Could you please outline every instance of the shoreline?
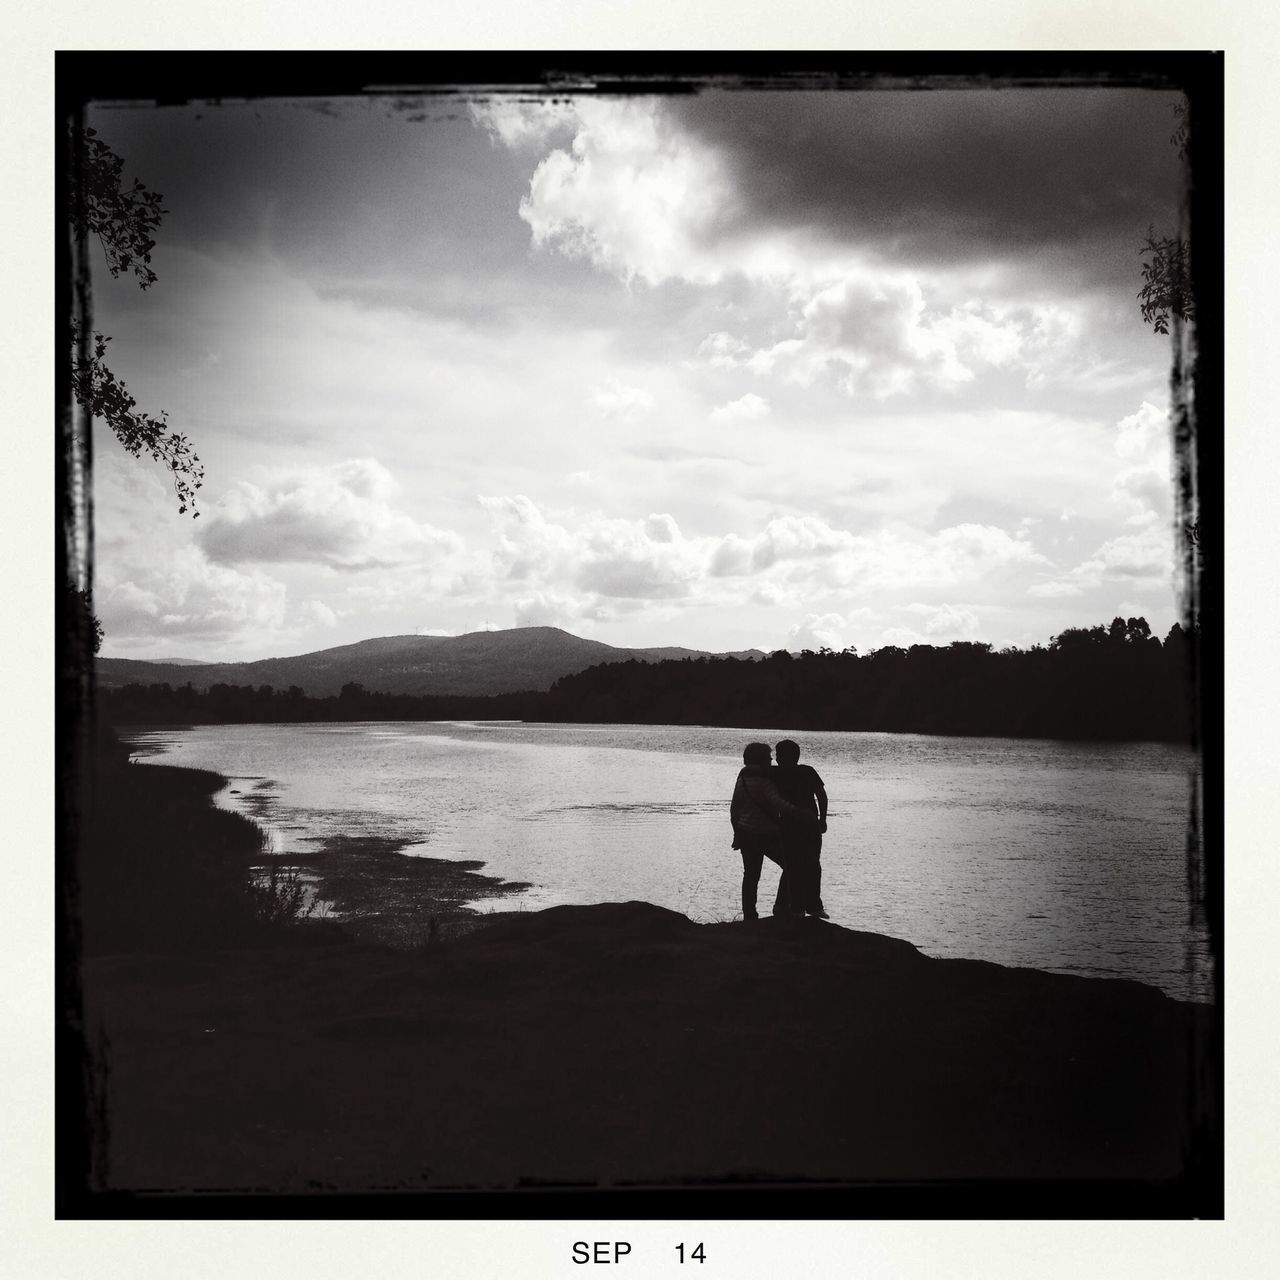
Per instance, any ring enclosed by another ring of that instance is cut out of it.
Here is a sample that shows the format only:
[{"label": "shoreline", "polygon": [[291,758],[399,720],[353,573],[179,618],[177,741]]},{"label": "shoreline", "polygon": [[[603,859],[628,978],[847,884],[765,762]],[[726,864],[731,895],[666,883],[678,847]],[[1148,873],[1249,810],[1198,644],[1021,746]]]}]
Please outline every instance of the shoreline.
[{"label": "shoreline", "polygon": [[[492,851],[479,845],[442,857],[416,853],[402,859],[393,855],[411,844],[430,849],[424,837],[409,830],[402,836],[383,835],[398,823],[356,822],[378,834],[367,836],[339,832],[322,837],[302,836],[286,827],[288,852],[272,855],[279,865],[297,866],[306,874],[328,879],[330,888],[317,884],[316,897],[334,899],[333,923],[353,922],[361,937],[411,947],[427,939],[431,917],[436,917],[436,930],[450,935],[494,914],[507,915],[502,899],[512,899],[512,910],[528,910],[518,895],[530,885],[520,877],[521,865],[503,867],[508,879],[488,873]],[[1083,945],[1071,951],[1067,946],[1001,945],[1000,937],[965,936],[927,919],[922,930],[911,931],[909,918],[896,923],[905,936],[925,935],[922,945],[939,958],[985,959],[995,963],[1036,967],[1045,971],[1141,982],[1160,988],[1173,998],[1213,1006],[1217,992],[1213,958],[1205,958],[1197,933],[1182,956],[1169,945],[1152,960],[1144,954],[1098,953]],[[276,787],[259,799],[253,792],[256,776],[224,783],[225,790],[240,786],[244,792],[220,803],[262,825],[276,825],[270,811]],[[696,919],[726,922],[735,919],[736,882],[732,868],[725,868],[725,890],[690,911]],[[621,896],[645,897],[677,910],[691,910],[686,898],[647,892],[640,884]],[[835,918],[860,928],[877,928],[877,922],[848,902]],[[587,901],[587,895],[571,891],[565,894],[539,892],[534,899],[541,905]],[[129,749],[164,769],[167,756],[163,749],[134,742]],[[344,875],[341,849],[348,848],[359,867]],[[434,874],[404,868],[405,861],[432,865]],[[607,898],[612,885],[594,884],[592,897]],[[387,902],[379,903],[378,878],[387,881]],[[354,895],[355,901],[336,901]]]},{"label": "shoreline", "polygon": [[[508,880],[482,873],[483,860],[451,859],[401,853],[413,843],[409,838],[343,835],[303,839],[317,847],[274,853],[264,851],[261,866],[295,870],[315,879],[314,899],[332,903],[335,911],[300,917],[290,928],[302,928],[322,924],[345,931],[352,940],[411,950],[432,940],[460,935],[509,912],[473,909],[470,903],[514,896],[530,887],[529,882]],[[266,838],[269,821],[246,796],[236,804],[218,804],[218,795],[231,792],[235,780],[216,770],[164,763],[164,750],[129,740],[126,733],[118,742],[128,757],[140,757],[139,764],[148,769],[200,773],[219,780],[206,797],[209,806],[253,824]]]}]

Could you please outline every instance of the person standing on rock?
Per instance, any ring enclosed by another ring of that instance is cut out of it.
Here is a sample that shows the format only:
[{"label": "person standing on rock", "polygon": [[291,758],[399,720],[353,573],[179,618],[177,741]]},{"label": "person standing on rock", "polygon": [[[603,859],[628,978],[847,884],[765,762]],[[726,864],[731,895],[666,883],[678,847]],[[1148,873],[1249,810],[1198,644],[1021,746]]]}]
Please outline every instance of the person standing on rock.
[{"label": "person standing on rock", "polygon": [[784,871],[773,907],[774,916],[795,914],[789,901],[785,876],[786,866],[780,843],[783,817],[798,823],[804,820],[807,811],[786,800],[775,785],[771,765],[771,747],[762,743],[749,743],[743,751],[743,767],[738,774],[731,802],[730,814],[733,831],[733,847],[741,852],[743,865],[742,908],[744,921],[758,919],[756,903],[759,878],[766,856]]},{"label": "person standing on rock", "polygon": [[783,798],[791,805],[803,811],[801,818],[788,814],[782,817],[780,835],[785,865],[782,888],[795,911],[825,919],[829,918],[821,900],[821,868],[820,861],[822,838],[827,828],[828,797],[822,779],[811,766],[799,764],[800,748],[796,742],[786,739],[778,742],[775,747],[776,765],[770,776]]}]

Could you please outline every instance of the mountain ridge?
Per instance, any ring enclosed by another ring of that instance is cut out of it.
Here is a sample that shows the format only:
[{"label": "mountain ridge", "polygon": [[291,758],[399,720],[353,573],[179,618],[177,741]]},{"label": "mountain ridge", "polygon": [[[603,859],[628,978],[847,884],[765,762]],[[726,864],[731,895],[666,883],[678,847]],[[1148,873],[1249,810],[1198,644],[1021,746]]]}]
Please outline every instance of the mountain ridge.
[{"label": "mountain ridge", "polygon": [[545,691],[560,677],[606,663],[729,656],[756,660],[765,655],[756,649],[725,654],[678,647],[624,648],[577,636],[558,627],[538,626],[464,633],[458,636],[405,635],[376,637],[289,657],[194,665],[170,661],[106,658],[96,659],[98,684],[107,689],[132,684],[188,684],[201,690],[220,684],[301,688],[312,697],[336,695],[346,683],[359,683],[370,691],[414,695],[483,695]]}]

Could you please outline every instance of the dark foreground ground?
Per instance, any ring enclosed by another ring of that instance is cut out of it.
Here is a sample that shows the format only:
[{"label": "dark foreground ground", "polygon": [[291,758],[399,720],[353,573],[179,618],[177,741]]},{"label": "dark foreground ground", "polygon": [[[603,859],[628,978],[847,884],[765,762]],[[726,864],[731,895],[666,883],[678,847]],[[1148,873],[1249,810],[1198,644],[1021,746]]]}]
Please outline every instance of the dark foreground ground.
[{"label": "dark foreground ground", "polygon": [[356,945],[326,926],[301,925],[292,945],[188,955],[90,955],[84,964],[88,1040],[104,1044],[109,1074],[95,1127],[99,1185],[132,1191],[282,1191],[645,1184],[762,1181],[908,1182],[985,1179],[1136,1179],[1157,1187],[1185,1181],[1205,1142],[1195,1131],[1208,1084],[1203,1063],[1213,1011],[1176,1002],[1148,987],[924,957],[908,943],[812,920],[697,925],[674,912],[637,902],[560,908],[506,918],[412,953]]}]

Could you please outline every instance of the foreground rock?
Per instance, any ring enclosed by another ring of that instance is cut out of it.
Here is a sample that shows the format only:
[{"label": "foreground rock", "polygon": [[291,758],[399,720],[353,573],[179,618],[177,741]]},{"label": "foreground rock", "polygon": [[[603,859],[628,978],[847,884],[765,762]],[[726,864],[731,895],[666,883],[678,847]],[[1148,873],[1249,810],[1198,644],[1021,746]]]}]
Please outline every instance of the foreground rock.
[{"label": "foreground rock", "polygon": [[602,1185],[768,1180],[1137,1179],[1159,1184],[1185,1177],[1204,1091],[1203,1061],[1212,1011],[1176,1003],[1152,988],[924,957],[908,943],[811,920],[701,926],[662,908],[634,903],[560,908],[507,918],[465,937],[411,955],[338,944],[180,958],[103,956],[85,964],[89,1041],[105,1028],[109,1065],[99,1176],[113,1189],[276,1190],[515,1186],[541,1182]]}]

